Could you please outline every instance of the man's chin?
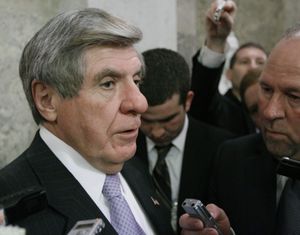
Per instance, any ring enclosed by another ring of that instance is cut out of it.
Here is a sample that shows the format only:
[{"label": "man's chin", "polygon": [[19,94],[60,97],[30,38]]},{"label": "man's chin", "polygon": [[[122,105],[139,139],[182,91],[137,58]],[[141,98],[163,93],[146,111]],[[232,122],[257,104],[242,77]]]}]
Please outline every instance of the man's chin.
[{"label": "man's chin", "polygon": [[122,155],[125,160],[126,161],[130,159],[135,155],[136,149],[136,144],[132,144],[132,145],[124,147],[123,147],[124,149],[122,151]]},{"label": "man's chin", "polygon": [[281,141],[272,140],[268,139],[265,140],[265,141],[268,151],[279,158],[286,156],[290,156],[294,153],[291,146]]}]

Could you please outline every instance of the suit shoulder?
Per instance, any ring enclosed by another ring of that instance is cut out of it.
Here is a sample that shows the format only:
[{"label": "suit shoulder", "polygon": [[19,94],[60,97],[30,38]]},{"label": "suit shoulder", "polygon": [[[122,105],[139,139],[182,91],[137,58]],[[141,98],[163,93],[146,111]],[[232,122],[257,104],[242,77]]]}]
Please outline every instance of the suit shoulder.
[{"label": "suit shoulder", "polygon": [[0,170],[0,197],[2,197],[8,194],[10,194],[14,193],[27,187],[31,187],[38,184],[36,177],[30,166],[27,161],[26,156],[26,150],[25,152]]},{"label": "suit shoulder", "polygon": [[22,154],[13,160],[13,161],[9,163],[1,169],[0,170],[0,175],[12,173],[10,172],[15,171],[14,174],[18,174],[20,172],[14,170],[19,170],[21,169],[26,170],[24,169],[28,168],[28,163],[26,159],[27,151],[26,149]]},{"label": "suit shoulder", "polygon": [[256,158],[262,155],[268,155],[268,153],[265,146],[262,138],[260,134],[250,134],[252,135],[248,135],[233,139],[225,141],[218,147],[217,159],[222,162],[221,158],[222,159],[226,162],[231,162],[235,161],[237,162],[244,161],[244,159],[252,158]]},{"label": "suit shoulder", "polygon": [[199,135],[205,135],[206,137],[213,138],[217,138],[217,137],[225,139],[230,139],[236,137],[236,135],[226,130],[209,124],[195,119],[194,118],[189,116],[190,129],[198,132]]},{"label": "suit shoulder", "polygon": [[232,148],[236,147],[244,149],[253,149],[254,146],[263,146],[264,144],[261,134],[258,134],[254,133],[256,134],[251,134],[243,136],[237,138],[231,139],[223,143],[223,146],[226,146]]}]

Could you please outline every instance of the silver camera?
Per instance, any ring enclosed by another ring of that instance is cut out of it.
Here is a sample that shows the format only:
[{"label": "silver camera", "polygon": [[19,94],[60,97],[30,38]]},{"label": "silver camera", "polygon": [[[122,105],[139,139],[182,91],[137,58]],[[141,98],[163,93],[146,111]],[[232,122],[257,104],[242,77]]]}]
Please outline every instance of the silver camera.
[{"label": "silver camera", "polygon": [[222,235],[222,233],[217,224],[215,220],[209,212],[204,205],[200,200],[192,199],[185,199],[183,203],[182,202],[182,206],[186,213],[187,213],[191,216],[198,218],[203,222],[204,226],[204,227],[208,227],[216,229],[219,235]]}]

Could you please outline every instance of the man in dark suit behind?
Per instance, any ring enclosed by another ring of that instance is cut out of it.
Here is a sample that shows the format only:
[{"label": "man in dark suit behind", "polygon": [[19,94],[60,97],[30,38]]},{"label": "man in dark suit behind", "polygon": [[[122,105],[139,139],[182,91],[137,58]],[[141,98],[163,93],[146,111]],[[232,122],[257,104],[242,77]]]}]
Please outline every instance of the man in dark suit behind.
[{"label": "man in dark suit behind", "polygon": [[[148,108],[146,100],[139,90],[139,86],[143,72],[143,61],[133,45],[140,40],[142,35],[139,29],[99,9],[85,9],[60,14],[48,22],[29,42],[24,49],[20,63],[20,74],[24,90],[36,122],[40,127],[31,145],[21,156],[0,171],[0,204],[11,208],[12,205],[5,204],[10,197],[21,197],[24,201],[13,208],[19,211],[7,217],[7,222],[24,227],[29,235],[58,235],[68,233],[77,221],[100,218],[105,222],[105,227],[100,234],[121,234],[124,224],[117,225],[110,222],[113,216],[110,202],[102,191],[108,179],[117,179],[121,184],[113,189],[121,189],[121,194],[125,199],[133,216],[132,222],[142,231],[138,233],[130,232],[126,234],[173,234],[169,221],[168,212],[152,184],[151,178],[136,159],[131,159],[136,149],[136,140],[140,124],[140,114]],[[45,190],[46,199],[40,194],[34,199],[35,194],[31,194],[31,188]]]},{"label": "man in dark suit behind", "polygon": [[165,195],[164,190],[157,185],[162,194],[166,196],[166,201],[172,206],[172,222],[175,230],[177,224],[177,220],[183,212],[181,205],[185,198],[200,198],[206,205],[207,201],[208,184],[210,179],[212,162],[218,145],[233,135],[228,132],[201,122],[187,116],[188,111],[193,98],[193,93],[190,89],[190,75],[188,65],[182,56],[176,52],[168,49],[158,48],[143,52],[144,59],[146,67],[146,74],[141,87],[141,91],[146,97],[149,106],[146,112],[142,114],[141,120],[142,120],[141,128],[137,141],[137,150],[136,155],[145,161],[153,177],[158,160],[158,154],[155,147],[159,147],[172,145],[165,158],[169,175],[171,188],[171,194],[169,197]]}]

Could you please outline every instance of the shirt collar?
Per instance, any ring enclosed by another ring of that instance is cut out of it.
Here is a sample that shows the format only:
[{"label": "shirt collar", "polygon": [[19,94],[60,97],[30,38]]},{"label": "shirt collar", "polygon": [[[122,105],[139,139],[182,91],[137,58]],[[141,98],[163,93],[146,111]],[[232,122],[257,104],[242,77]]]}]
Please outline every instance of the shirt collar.
[{"label": "shirt collar", "polygon": [[77,151],[57,137],[43,126],[41,126],[39,132],[41,137],[50,149],[55,155],[85,189],[93,195],[98,195],[101,193],[105,178],[105,174],[92,166],[85,158],[80,155]]}]

